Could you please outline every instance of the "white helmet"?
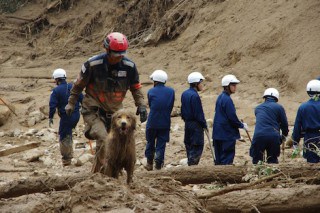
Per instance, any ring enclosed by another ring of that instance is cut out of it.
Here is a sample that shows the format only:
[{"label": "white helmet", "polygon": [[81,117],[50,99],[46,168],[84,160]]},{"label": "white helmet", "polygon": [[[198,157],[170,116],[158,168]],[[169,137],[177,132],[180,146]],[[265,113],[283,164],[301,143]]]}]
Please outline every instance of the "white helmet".
[{"label": "white helmet", "polygon": [[188,83],[198,83],[205,79],[201,73],[197,72],[191,72],[193,73],[189,74],[188,79]]},{"label": "white helmet", "polygon": [[320,81],[318,80],[313,80],[309,81],[307,85],[306,90],[310,97],[311,96],[316,94],[320,94]]},{"label": "white helmet", "polygon": [[263,98],[265,98],[269,96],[274,97],[278,100],[279,100],[279,93],[277,89],[273,88],[270,88],[266,89],[264,93]]},{"label": "white helmet", "polygon": [[59,68],[55,70],[54,71],[52,76],[54,79],[61,78],[66,78],[67,76],[66,75],[66,71],[63,69]]},{"label": "white helmet", "polygon": [[150,76],[150,78],[151,80],[163,83],[167,83],[166,82],[168,78],[168,76],[166,72],[162,70],[155,70]]},{"label": "white helmet", "polygon": [[233,75],[225,75],[222,79],[222,86],[229,86],[230,83],[235,84],[237,84],[241,82]]}]

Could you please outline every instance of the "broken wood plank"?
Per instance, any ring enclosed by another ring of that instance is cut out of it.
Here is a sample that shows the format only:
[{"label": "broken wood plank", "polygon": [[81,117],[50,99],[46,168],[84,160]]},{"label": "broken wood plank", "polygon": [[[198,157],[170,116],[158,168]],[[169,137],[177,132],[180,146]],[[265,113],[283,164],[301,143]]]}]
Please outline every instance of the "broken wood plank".
[{"label": "broken wood plank", "polygon": [[0,150],[0,157],[6,156],[9,155],[20,152],[31,149],[36,148],[40,146],[40,142],[34,142],[26,144],[19,146],[15,147],[4,150]]},{"label": "broken wood plank", "polygon": [[0,173],[4,173],[19,172],[32,172],[35,170],[33,169],[0,169]]}]

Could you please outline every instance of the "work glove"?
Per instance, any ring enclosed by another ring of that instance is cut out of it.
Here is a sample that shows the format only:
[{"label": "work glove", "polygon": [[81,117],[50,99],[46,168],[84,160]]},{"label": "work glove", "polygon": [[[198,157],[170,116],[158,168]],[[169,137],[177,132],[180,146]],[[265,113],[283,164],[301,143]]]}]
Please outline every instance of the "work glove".
[{"label": "work glove", "polygon": [[71,116],[75,108],[76,107],[72,104],[68,103],[65,108],[66,114],[69,116]]},{"label": "work glove", "polygon": [[137,109],[136,115],[140,115],[140,119],[141,123],[145,122],[147,120],[148,114],[145,106],[139,106]]},{"label": "work glove", "polygon": [[288,147],[292,147],[294,143],[294,142],[292,138],[293,137],[287,137],[285,143],[286,146]]},{"label": "work glove", "polygon": [[49,118],[49,127],[51,128],[53,124],[53,119],[51,118]]},{"label": "work glove", "polygon": [[250,130],[249,129],[247,123],[243,123],[243,129],[246,131]]}]

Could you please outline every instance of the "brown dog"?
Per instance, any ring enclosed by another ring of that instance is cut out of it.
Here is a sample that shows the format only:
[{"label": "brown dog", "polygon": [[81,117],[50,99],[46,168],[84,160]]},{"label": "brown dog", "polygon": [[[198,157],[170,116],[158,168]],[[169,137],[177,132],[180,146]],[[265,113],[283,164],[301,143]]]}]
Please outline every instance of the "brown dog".
[{"label": "brown dog", "polygon": [[132,180],[133,173],[136,160],[135,142],[134,135],[134,131],[136,127],[136,119],[134,114],[122,109],[113,114],[112,119],[111,125],[111,129],[108,135],[107,139],[107,143],[104,147],[104,155],[106,160],[101,172],[102,173],[114,178],[118,178],[119,174],[123,168],[126,170],[127,176],[127,183],[129,184]]}]

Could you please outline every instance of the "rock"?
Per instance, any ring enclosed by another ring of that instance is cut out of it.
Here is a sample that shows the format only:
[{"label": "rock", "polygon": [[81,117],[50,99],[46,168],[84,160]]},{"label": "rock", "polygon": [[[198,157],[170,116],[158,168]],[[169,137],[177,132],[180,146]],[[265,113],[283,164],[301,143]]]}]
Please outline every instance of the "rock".
[{"label": "rock", "polygon": [[26,123],[28,127],[34,126],[36,123],[36,118],[32,117],[33,118],[28,118],[25,123]]},{"label": "rock", "polygon": [[36,123],[39,123],[40,121],[45,119],[45,115],[39,111],[34,111],[30,113],[29,112],[29,117],[32,118],[32,117],[35,118]]},{"label": "rock", "polygon": [[26,152],[23,157],[23,160],[28,161],[26,162],[31,162],[38,161],[40,157],[44,155],[44,150],[29,150],[31,151]]},{"label": "rock", "polygon": [[1,105],[1,101],[0,104],[0,126],[4,125],[8,120],[9,117],[11,113],[10,109],[6,106],[5,105]]},{"label": "rock", "polygon": [[181,165],[188,165],[188,159],[186,158],[182,159],[179,161],[180,166]]},{"label": "rock", "polygon": [[213,126],[213,119],[208,119],[206,120],[207,126],[208,128],[212,128]]},{"label": "rock", "polygon": [[28,131],[23,134],[26,136],[31,136],[35,135],[38,131],[37,129],[29,129]]},{"label": "rock", "polygon": [[179,124],[175,124],[173,128],[171,128],[171,132],[175,132],[179,130],[180,128]]},{"label": "rock", "polygon": [[40,112],[47,116],[49,116],[49,105],[47,104],[45,105],[44,105],[39,108]]},{"label": "rock", "polygon": [[21,132],[22,131],[18,129],[14,129],[13,134],[14,137],[16,137],[20,136]]},{"label": "rock", "polygon": [[94,155],[90,154],[85,154],[81,155],[77,160],[76,158],[75,166],[81,166],[85,164],[87,162],[93,159],[94,157]]}]

